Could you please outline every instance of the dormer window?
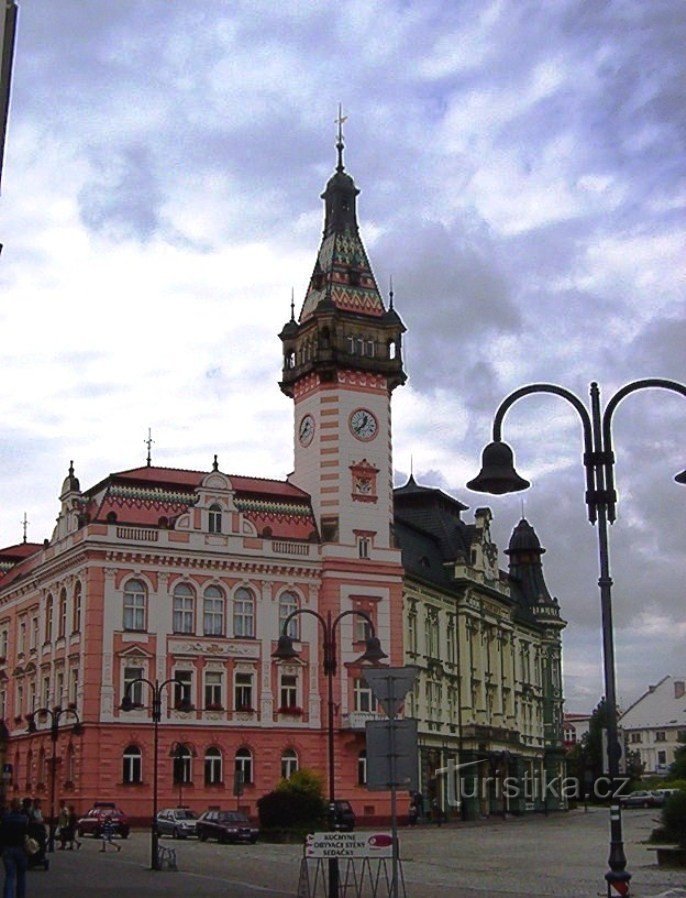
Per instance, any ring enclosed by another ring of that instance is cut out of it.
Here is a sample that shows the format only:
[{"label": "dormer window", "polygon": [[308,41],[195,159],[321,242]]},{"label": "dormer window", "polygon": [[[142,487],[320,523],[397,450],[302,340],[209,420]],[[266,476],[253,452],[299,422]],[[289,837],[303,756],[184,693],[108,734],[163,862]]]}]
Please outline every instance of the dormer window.
[{"label": "dormer window", "polygon": [[209,509],[208,517],[209,519],[209,533],[215,533],[217,534],[222,532],[222,508],[217,504],[213,504]]}]

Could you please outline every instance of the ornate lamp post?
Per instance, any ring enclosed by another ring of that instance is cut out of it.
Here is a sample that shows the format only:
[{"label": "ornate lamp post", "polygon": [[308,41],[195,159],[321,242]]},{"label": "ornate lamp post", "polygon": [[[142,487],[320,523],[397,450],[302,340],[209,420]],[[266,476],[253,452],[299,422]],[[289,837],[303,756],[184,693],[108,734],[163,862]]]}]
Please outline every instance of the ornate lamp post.
[{"label": "ornate lamp post", "polygon": [[53,708],[42,708],[27,715],[27,731],[31,734],[38,732],[35,717],[50,717],[50,736],[52,747],[50,762],[50,816],[48,846],[48,851],[54,852],[54,846],[56,826],[55,806],[56,794],[57,743],[59,734],[59,723],[61,718],[70,715],[75,719],[72,729],[73,735],[81,735],[83,730],[78,713],[74,708],[69,707],[63,708],[57,706]]},{"label": "ornate lamp post", "polygon": [[[366,612],[355,610],[344,611],[332,619],[331,612],[327,612],[326,618],[312,609],[297,609],[289,614],[284,621],[277,648],[272,657],[281,660],[291,660],[299,655],[293,645],[293,640],[288,634],[288,626],[291,620],[300,615],[308,614],[316,618],[323,631],[323,670],[327,678],[328,694],[327,705],[328,762],[329,820],[330,830],[335,830],[335,791],[334,714],[335,710],[333,690],[333,681],[337,668],[336,627],[345,616],[358,616],[366,620],[371,634],[366,640],[366,650],[357,662],[377,663],[387,656],[381,648],[379,639],[376,637],[373,622]],[[329,862],[329,898],[339,898],[339,871],[337,858],[331,858]]]},{"label": "ornate lamp post", "polygon": [[[121,705],[121,710],[127,712],[141,706],[131,700],[131,692],[136,683],[146,683],[152,693],[152,699],[151,712],[153,724],[153,792],[152,797],[153,803],[151,825],[151,869],[160,870],[158,851],[157,811],[158,801],[158,728],[161,718],[163,689],[173,683],[183,685],[181,681],[171,678],[160,683],[157,679],[153,682],[143,677],[138,677],[128,683]],[[178,705],[179,710],[186,711],[191,710],[191,701],[185,698]]]},{"label": "ornate lamp post", "polygon": [[[613,523],[616,517],[617,498],[614,481],[614,457],[611,428],[612,416],[618,405],[629,394],[645,388],[661,388],[676,392],[686,397],[686,385],[660,378],[650,378],[632,382],[619,389],[601,413],[599,386],[594,381],[590,386],[590,414],[583,402],[574,394],[560,386],[544,383],[527,385],[515,391],[502,402],[496,413],[493,424],[493,440],[483,451],[481,472],[466,486],[475,491],[496,494],[520,491],[529,487],[530,483],[516,474],[512,449],[501,438],[502,421],[509,408],[522,397],[536,393],[549,393],[562,397],[574,407],[582,422],[584,450],[583,461],[586,477],[585,499],[590,523],[597,524],[600,575],[599,580],[601,610],[605,696],[608,712],[608,772],[613,785],[610,813],[610,836],[609,871],[605,874],[608,898],[614,893],[628,897],[631,875],[627,870],[623,845],[621,811],[617,793],[621,747],[618,742],[614,647],[609,559],[608,522]],[[675,477],[680,484],[686,484],[686,470]]]}]

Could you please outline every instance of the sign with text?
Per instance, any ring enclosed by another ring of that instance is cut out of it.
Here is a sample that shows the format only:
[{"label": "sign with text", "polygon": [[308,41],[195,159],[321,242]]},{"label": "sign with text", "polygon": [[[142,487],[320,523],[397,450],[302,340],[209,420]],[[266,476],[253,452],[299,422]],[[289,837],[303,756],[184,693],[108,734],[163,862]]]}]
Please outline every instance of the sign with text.
[{"label": "sign with text", "polygon": [[393,836],[387,832],[368,833],[323,832],[310,834],[306,837],[305,852],[305,858],[392,858]]}]

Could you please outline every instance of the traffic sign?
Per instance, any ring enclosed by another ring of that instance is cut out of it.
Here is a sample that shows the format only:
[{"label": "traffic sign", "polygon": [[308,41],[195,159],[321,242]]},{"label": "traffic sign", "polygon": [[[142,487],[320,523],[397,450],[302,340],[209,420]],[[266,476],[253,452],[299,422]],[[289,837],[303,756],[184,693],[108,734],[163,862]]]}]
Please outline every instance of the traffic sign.
[{"label": "traffic sign", "polygon": [[402,667],[394,667],[366,669],[363,675],[374,696],[384,710],[388,717],[392,718],[397,714],[404,703],[406,695],[413,687],[418,675],[419,669],[415,666],[406,665]]}]

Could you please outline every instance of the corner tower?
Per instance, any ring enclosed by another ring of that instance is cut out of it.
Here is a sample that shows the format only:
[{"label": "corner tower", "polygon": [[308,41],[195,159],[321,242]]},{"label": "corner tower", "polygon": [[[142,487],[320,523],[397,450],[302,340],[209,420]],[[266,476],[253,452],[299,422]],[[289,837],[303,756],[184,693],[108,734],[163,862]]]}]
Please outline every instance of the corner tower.
[{"label": "corner tower", "polygon": [[337,166],[322,195],[325,206],[323,237],[298,320],[292,304],[291,318],[279,335],[283,345],[282,391],[294,400],[294,471],[289,480],[310,494],[323,542],[355,547],[359,558],[372,549],[392,549],[391,527],[393,514],[392,473],[391,393],[407,379],[402,364],[402,333],[406,330],[392,303],[385,308],[359,233],[356,211],[357,187],[343,166],[343,137],[339,121]]}]

